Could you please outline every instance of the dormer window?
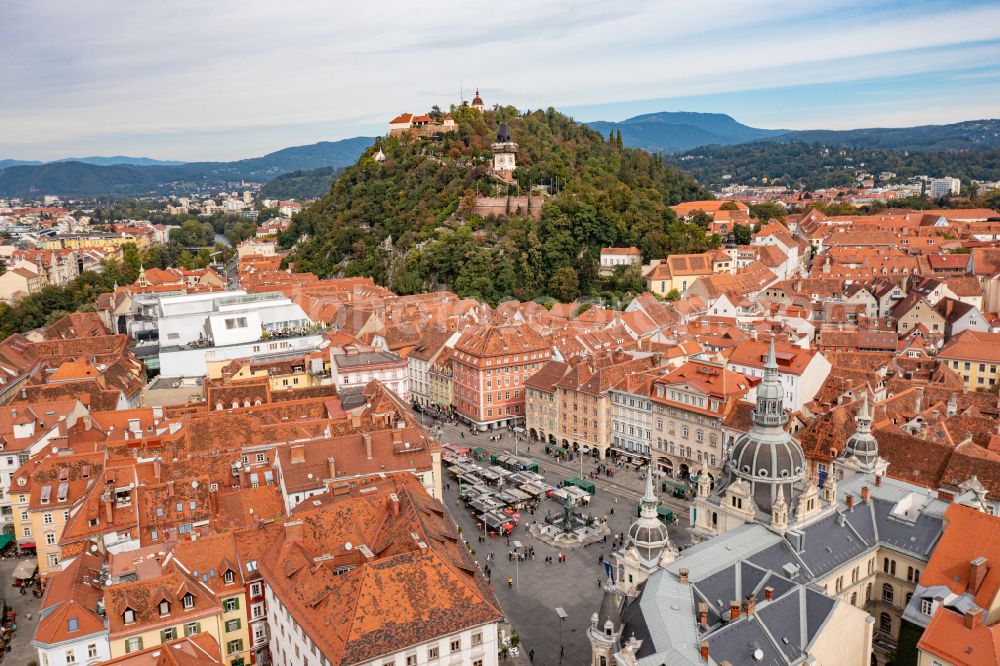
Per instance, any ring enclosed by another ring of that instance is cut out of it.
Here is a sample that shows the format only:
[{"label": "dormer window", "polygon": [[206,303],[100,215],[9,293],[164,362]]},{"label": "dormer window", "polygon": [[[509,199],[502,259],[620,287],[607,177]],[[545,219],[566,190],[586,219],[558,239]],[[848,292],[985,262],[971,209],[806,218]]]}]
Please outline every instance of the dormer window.
[{"label": "dormer window", "polygon": [[130,608],[126,608],[123,613],[123,621],[126,625],[136,623],[136,618],[135,611]]},{"label": "dormer window", "polygon": [[234,582],[234,572],[227,569],[223,575],[223,579],[226,584],[230,584]]},{"label": "dormer window", "polygon": [[170,602],[163,598],[159,604],[159,613],[161,617],[166,616],[170,614]]},{"label": "dormer window", "polygon": [[194,608],[194,596],[189,592],[182,597],[182,602],[184,609],[188,610]]}]

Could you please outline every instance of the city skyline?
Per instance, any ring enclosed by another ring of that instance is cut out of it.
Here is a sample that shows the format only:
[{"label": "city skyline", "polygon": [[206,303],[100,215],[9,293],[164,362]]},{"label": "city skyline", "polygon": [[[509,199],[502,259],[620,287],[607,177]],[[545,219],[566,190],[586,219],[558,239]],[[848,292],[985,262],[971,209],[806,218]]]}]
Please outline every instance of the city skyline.
[{"label": "city skyline", "polygon": [[416,112],[470,98],[478,85],[488,105],[500,102],[526,109],[553,106],[581,121],[618,120],[653,111],[674,110],[726,113],[751,126],[790,129],[838,129],[947,123],[997,116],[1000,102],[1000,8],[984,2],[928,2],[818,2],[805,7],[774,1],[749,7],[732,1],[684,8],[648,2],[609,6],[586,2],[489,8],[432,4],[392,15],[373,9],[306,3],[278,7],[217,3],[210,9],[125,6],[110,2],[69,9],[65,2],[7,7],[0,83],[7,92],[0,104],[7,131],[0,140],[0,158],[50,160],[91,154],[144,156],[170,160],[225,160],[251,157],[292,145],[382,133],[387,118],[401,111]]}]

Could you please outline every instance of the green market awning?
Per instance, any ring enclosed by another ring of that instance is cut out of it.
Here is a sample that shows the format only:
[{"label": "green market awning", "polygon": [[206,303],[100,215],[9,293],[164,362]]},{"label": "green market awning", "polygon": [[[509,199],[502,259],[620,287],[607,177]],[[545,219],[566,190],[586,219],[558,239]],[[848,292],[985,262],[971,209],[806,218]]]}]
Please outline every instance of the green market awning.
[{"label": "green market awning", "polygon": [[15,536],[13,533],[7,533],[0,535],[0,549],[4,548],[10,543],[14,540]]},{"label": "green market awning", "polygon": [[662,486],[665,491],[668,488],[685,492],[689,492],[691,489],[688,484],[676,482],[671,480],[666,479],[662,481]]}]

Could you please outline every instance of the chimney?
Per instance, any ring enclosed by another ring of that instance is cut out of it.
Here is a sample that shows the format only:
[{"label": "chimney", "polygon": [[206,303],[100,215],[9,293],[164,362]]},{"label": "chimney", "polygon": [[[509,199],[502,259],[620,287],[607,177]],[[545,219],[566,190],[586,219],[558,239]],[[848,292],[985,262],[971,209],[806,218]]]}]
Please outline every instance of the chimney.
[{"label": "chimney", "polygon": [[109,489],[107,497],[104,501],[105,515],[105,522],[109,525],[113,524],[113,487]]},{"label": "chimney", "polygon": [[334,479],[336,478],[336,466],[334,457],[330,456],[327,460],[328,466],[328,474],[329,478]]},{"label": "chimney", "polygon": [[861,499],[863,503],[868,503],[870,498],[870,489],[868,485],[862,486],[861,491]]},{"label": "chimney", "polygon": [[700,626],[704,628],[708,628],[708,607],[707,603],[703,602],[699,602],[698,607],[698,621]]},{"label": "chimney", "polygon": [[218,493],[217,489],[213,489],[212,490],[210,486],[209,499],[209,506],[210,512],[213,517],[218,514]]},{"label": "chimney", "polygon": [[749,618],[751,616],[755,613],[756,607],[756,595],[752,593],[747,596],[745,604],[746,606],[746,614]]},{"label": "chimney", "polygon": [[970,562],[968,586],[968,592],[974,595],[977,594],[980,587],[989,569],[987,557],[980,556]]},{"label": "chimney", "polygon": [[398,444],[402,443],[402,431],[398,430],[393,430],[392,435],[392,441],[394,444]]},{"label": "chimney", "polygon": [[764,596],[766,601],[772,601],[773,599],[774,590],[772,586],[768,586],[764,588]]},{"label": "chimney", "polygon": [[982,609],[981,609],[976,606],[973,606],[964,612],[964,624],[965,628],[971,630],[976,628],[981,622]]},{"label": "chimney", "polygon": [[157,483],[161,481],[162,467],[161,458],[157,458],[153,461],[154,473],[154,477]]},{"label": "chimney", "polygon": [[152,412],[154,419],[159,420],[163,418],[163,406],[152,406]]},{"label": "chimney", "polygon": [[855,501],[853,495],[848,494],[846,497],[846,501],[848,510],[853,510]]},{"label": "chimney", "polygon": [[875,478],[875,483],[876,487],[880,487],[882,482],[882,475],[876,475]]},{"label": "chimney", "polygon": [[304,450],[305,446],[300,444],[298,445],[293,445],[290,450],[290,462],[294,464],[295,463],[303,463],[305,460]]},{"label": "chimney", "polygon": [[708,662],[709,660],[709,645],[707,641],[702,641],[700,645],[700,656],[703,661]]},{"label": "chimney", "polygon": [[89,412],[82,416],[83,426],[85,431],[90,431],[92,427],[92,418]]},{"label": "chimney", "polygon": [[686,568],[681,568],[679,571],[679,582],[684,583],[688,583],[689,570]]},{"label": "chimney", "polygon": [[175,488],[174,485],[175,481],[171,480],[167,482],[167,496],[169,497],[173,497]]},{"label": "chimney", "polygon": [[739,601],[734,600],[730,602],[730,620],[731,622],[739,619],[741,612],[741,606]]},{"label": "chimney", "polygon": [[924,387],[922,386],[915,387],[916,395],[915,405],[914,406],[915,414],[919,414],[922,413],[923,409]]},{"label": "chimney", "polygon": [[391,493],[389,497],[390,501],[391,514],[395,517],[399,515],[400,505],[399,496],[395,493]]},{"label": "chimney", "polygon": [[372,453],[372,448],[371,435],[368,433],[364,433],[362,435],[365,447],[366,457],[369,461],[373,458]]},{"label": "chimney", "polygon": [[289,544],[302,541],[303,539],[303,524],[301,520],[285,523],[284,528],[284,543]]}]

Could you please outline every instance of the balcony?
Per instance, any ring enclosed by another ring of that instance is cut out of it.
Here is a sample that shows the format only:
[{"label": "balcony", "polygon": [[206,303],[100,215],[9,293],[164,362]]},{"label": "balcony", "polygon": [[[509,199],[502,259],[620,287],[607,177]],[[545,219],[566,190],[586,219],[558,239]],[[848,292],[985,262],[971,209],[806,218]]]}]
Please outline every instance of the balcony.
[{"label": "balcony", "polygon": [[873,649],[886,653],[895,653],[898,644],[896,639],[888,632],[876,629],[873,636]]}]

